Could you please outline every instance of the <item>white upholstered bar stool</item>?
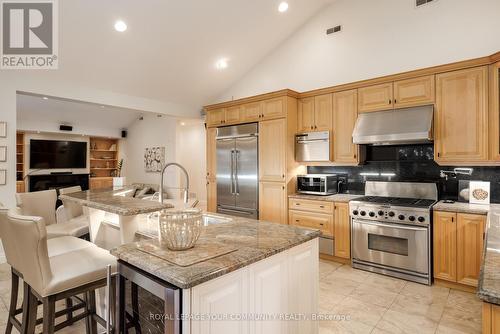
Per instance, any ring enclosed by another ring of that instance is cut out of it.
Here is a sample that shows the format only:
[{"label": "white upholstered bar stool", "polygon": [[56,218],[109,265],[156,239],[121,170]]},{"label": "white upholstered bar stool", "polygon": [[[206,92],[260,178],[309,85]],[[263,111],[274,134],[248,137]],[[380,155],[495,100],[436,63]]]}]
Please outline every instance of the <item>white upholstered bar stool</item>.
[{"label": "white upholstered bar stool", "polygon": [[[8,263],[11,267],[11,288],[9,312],[5,333],[10,334],[13,326],[21,333],[25,333],[22,327],[26,322],[27,310],[28,304],[23,302],[23,309],[18,309],[17,304],[19,293],[19,285],[22,275],[16,268],[21,260],[17,256],[15,241],[15,235],[13,237],[7,217],[8,209],[0,206],[0,235],[5,253],[5,257]],[[55,256],[92,246],[92,244],[84,240],[73,237],[60,237],[47,240],[47,246],[49,257]],[[84,307],[82,303],[73,304],[71,297],[66,300],[67,309],[57,312],[62,315],[66,314],[68,326],[79,319],[73,317],[73,313]],[[24,282],[24,295],[28,297],[29,291],[29,286]],[[15,316],[22,313],[22,319],[20,323]]]},{"label": "white upholstered bar stool", "polygon": [[78,218],[61,223],[57,223],[56,218],[56,208],[57,194],[56,190],[46,190],[44,191],[21,193],[17,193],[16,196],[17,205],[20,210],[20,215],[43,217],[47,231],[47,236],[49,239],[63,236],[70,236],[81,237],[88,234],[89,228],[88,219]]},{"label": "white upholstered bar stool", "polygon": [[36,317],[38,301],[43,303],[43,333],[51,334],[56,330],[66,326],[67,322],[55,326],[55,301],[83,294],[85,298],[86,311],[84,315],[87,319],[86,324],[88,333],[96,333],[97,327],[97,321],[104,325],[104,320],[97,316],[95,302],[95,290],[106,286],[106,265],[111,264],[116,273],[116,259],[105,250],[83,240],[88,246],[83,248],[57,255],[49,256],[47,233],[43,219],[39,217],[30,217],[18,215],[12,210],[7,213],[8,229],[13,241],[7,245],[16,255],[13,259],[15,268],[18,270],[24,281],[28,285],[27,302],[26,323],[26,333],[33,334],[37,321]]}]

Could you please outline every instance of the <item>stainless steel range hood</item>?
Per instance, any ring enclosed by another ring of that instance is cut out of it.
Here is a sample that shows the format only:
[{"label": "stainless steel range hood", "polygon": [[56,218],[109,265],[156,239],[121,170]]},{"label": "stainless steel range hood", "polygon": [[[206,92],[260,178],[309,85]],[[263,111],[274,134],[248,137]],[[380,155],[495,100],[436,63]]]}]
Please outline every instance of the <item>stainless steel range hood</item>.
[{"label": "stainless steel range hood", "polygon": [[358,116],[353,133],[353,142],[357,144],[388,145],[426,143],[432,143],[433,105],[376,112],[361,113]]}]

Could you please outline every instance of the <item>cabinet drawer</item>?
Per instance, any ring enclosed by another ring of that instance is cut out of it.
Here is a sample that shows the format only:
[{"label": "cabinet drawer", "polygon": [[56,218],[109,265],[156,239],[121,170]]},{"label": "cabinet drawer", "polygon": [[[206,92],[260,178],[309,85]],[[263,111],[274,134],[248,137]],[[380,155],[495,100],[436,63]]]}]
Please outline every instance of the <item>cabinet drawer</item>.
[{"label": "cabinet drawer", "polygon": [[299,211],[291,210],[289,212],[289,224],[298,226],[311,228],[320,230],[324,236],[328,236],[333,237],[334,231],[333,220],[333,215],[303,212]]},{"label": "cabinet drawer", "polygon": [[289,209],[292,210],[309,211],[316,212],[320,213],[333,214],[333,210],[334,204],[333,202],[321,201],[298,199],[291,198],[289,201]]}]

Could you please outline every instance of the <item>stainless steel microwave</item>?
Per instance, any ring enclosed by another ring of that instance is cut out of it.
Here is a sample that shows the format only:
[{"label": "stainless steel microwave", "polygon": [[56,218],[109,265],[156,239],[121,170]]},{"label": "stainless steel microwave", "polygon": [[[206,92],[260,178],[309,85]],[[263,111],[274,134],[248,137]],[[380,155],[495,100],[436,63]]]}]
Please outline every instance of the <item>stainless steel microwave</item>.
[{"label": "stainless steel microwave", "polygon": [[322,131],[320,132],[315,132],[296,134],[295,139],[295,153],[296,161],[304,162],[325,161],[330,161],[330,135],[329,131]]},{"label": "stainless steel microwave", "polygon": [[308,174],[306,175],[297,175],[297,192],[302,194],[323,195],[332,195],[338,193],[340,189],[341,184],[346,182],[336,174]]}]

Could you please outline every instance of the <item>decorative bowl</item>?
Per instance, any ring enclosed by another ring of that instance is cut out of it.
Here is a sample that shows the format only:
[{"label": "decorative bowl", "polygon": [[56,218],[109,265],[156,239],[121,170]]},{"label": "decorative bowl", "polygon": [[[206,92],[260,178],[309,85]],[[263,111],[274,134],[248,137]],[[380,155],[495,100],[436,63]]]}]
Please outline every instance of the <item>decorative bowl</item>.
[{"label": "decorative bowl", "polygon": [[166,247],[171,250],[186,250],[192,248],[195,244],[199,237],[202,229],[202,212],[198,209],[184,209],[186,210],[174,211],[162,211],[159,217],[158,223],[159,225],[159,242],[162,247]]}]

